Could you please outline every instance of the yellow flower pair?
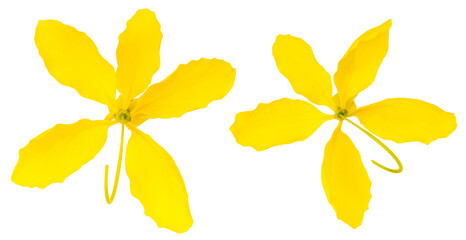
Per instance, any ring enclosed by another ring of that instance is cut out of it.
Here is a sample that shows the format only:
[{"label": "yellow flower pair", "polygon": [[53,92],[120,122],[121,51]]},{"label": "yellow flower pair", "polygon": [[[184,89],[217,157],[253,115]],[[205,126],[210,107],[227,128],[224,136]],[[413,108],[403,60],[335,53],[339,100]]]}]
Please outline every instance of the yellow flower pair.
[{"label": "yellow flower pair", "polygon": [[[60,182],[96,156],[106,142],[108,127],[118,123],[122,124],[121,141],[116,175],[111,196],[107,186],[108,165],[105,170],[105,196],[108,203],[112,202],[115,197],[123,155],[125,125],[132,132],[126,148],[125,164],[132,195],[139,199],[147,214],[160,226],[180,233],[188,230],[193,222],[189,209],[188,198],[182,177],[170,155],[148,135],[136,128],[148,119],[179,117],[187,112],[205,107],[212,101],[223,98],[233,86],[236,70],[224,61],[215,59],[202,59],[181,65],[166,79],[149,87],[153,75],[160,66],[159,50],[162,37],[160,26],[153,12],[145,9],[138,11],[127,23],[126,30],[120,35],[116,54],[118,67],[116,71],[100,54],[91,39],[84,33],[54,20],[40,21],[36,29],[35,42],[41,56],[50,74],[61,84],[74,88],[81,96],[108,105],[109,113],[104,120],[92,120],[84,119],[72,124],[58,124],[30,141],[19,153],[19,159],[12,176],[12,182],[22,186],[45,188],[50,184]],[[407,99],[390,99],[357,109],[353,99],[373,82],[379,66],[388,51],[388,32],[391,25],[390,21],[368,31],[355,41],[338,65],[334,80],[338,93],[332,97],[332,85],[329,74],[315,60],[311,48],[300,38],[279,35],[272,49],[279,71],[289,80],[296,92],[303,95],[312,103],[327,106],[334,111],[334,115],[323,114],[311,104],[302,100],[281,99],[268,104],[260,104],[256,110],[237,114],[231,130],[238,143],[245,146],[251,146],[260,151],[278,145],[307,139],[323,122],[336,118],[340,123],[326,146],[322,171],[322,182],[329,201],[334,208],[339,218],[354,228],[360,225],[371,195],[370,190],[371,183],[357,150],[350,140],[341,130],[341,123],[345,120],[356,126],[384,147],[399,162],[399,169],[393,170],[380,166],[387,170],[398,172],[402,170],[401,164],[394,154],[374,136],[347,118],[355,115],[365,127],[382,138],[400,142],[418,141],[428,143],[436,139],[448,136],[456,127],[455,116],[421,100]],[[116,89],[120,94],[116,100]]]}]

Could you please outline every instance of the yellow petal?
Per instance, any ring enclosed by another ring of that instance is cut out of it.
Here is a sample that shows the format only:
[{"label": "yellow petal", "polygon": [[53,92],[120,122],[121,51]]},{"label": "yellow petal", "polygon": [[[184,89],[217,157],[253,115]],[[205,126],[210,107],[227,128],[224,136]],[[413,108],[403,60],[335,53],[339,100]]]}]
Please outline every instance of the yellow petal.
[{"label": "yellow petal", "polygon": [[314,133],[323,122],[333,118],[333,116],[322,113],[310,103],[300,100],[294,100],[285,98],[266,104],[259,104],[256,110],[238,113],[234,123],[230,129],[239,144],[243,146],[252,146],[256,151],[261,151],[277,145],[287,144],[306,139]]},{"label": "yellow petal", "polygon": [[303,39],[289,35],[278,35],[272,49],[276,64],[279,70],[290,82],[295,92],[304,96],[313,103],[320,105],[326,105],[333,109],[332,94],[332,85],[330,76],[322,66],[317,61],[310,46]]},{"label": "yellow petal", "polygon": [[427,144],[437,139],[446,137],[456,129],[456,119],[453,113],[446,112],[434,105],[417,99],[399,98],[388,99],[366,106],[362,107],[355,112],[354,116],[358,117],[361,124],[371,132],[384,139],[391,140],[399,143],[415,141],[421,142]]},{"label": "yellow petal", "polygon": [[214,59],[202,59],[195,61],[191,61],[187,64],[182,64],[169,76],[164,80],[151,86],[140,98],[134,101],[134,109],[131,114],[133,124],[137,125],[149,118],[164,118],[179,117],[187,112],[206,107],[211,101],[222,99],[230,90],[234,84],[235,74],[235,69],[228,63],[222,60]]},{"label": "yellow petal", "polygon": [[391,20],[388,21],[379,26],[369,30],[360,36],[350,47],[339,63],[337,71],[334,76],[334,81],[340,97],[342,107],[346,109],[347,105],[362,91],[372,84],[375,79],[378,69],[388,51],[388,44],[389,30],[392,24]]},{"label": "yellow petal", "polygon": [[127,146],[126,155],[126,172],[130,180],[130,187],[132,195],[140,201],[144,208],[146,215],[150,217],[157,223],[158,227],[162,227],[180,233],[185,232],[192,226],[193,222],[189,208],[188,197],[182,177],[175,163],[169,154],[148,135],[135,128],[129,128],[133,131]]},{"label": "yellow petal", "polygon": [[65,178],[75,172],[85,164],[94,158],[104,145],[106,141],[108,127],[115,124],[109,121],[93,121],[84,119],[72,124],[58,124],[31,140],[28,145],[23,148],[19,151],[19,159],[16,165],[11,178],[14,183],[23,186],[44,188],[53,183],[63,182]]},{"label": "yellow petal", "polygon": [[370,190],[371,182],[361,160],[360,154],[348,136],[341,131],[341,121],[326,146],[324,156],[321,173],[323,187],[329,202],[334,209],[338,218],[353,228],[356,228],[362,224],[364,213],[369,207],[369,203],[371,196]]},{"label": "yellow petal", "polygon": [[57,81],[66,86],[74,88],[81,96],[107,105],[113,107],[116,95],[116,81],[114,68],[100,55],[97,48],[91,39],[83,32],[79,32],[74,28],[54,20],[40,20],[37,26],[35,36],[35,41],[36,45],[48,71]]},{"label": "yellow petal", "polygon": [[161,27],[155,16],[154,12],[147,9],[143,9],[136,12],[136,14],[128,21],[126,30],[121,33],[119,37],[119,42],[116,54],[117,58],[118,66],[116,74],[117,80],[117,89],[125,98],[124,106],[126,109],[128,102],[144,91],[150,83],[153,75],[159,68],[160,64],[160,55],[159,51],[162,38]]}]

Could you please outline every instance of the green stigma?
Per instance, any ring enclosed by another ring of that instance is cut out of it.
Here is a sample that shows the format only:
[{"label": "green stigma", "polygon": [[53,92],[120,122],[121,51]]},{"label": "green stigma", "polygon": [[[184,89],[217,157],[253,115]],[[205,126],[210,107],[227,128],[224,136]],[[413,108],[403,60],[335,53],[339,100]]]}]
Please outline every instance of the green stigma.
[{"label": "green stigma", "polygon": [[337,112],[336,110],[334,117],[335,115],[335,118],[341,121],[346,119],[347,115],[348,115],[348,111],[345,109],[341,109],[343,108],[338,107]]},{"label": "green stigma", "polygon": [[128,122],[132,119],[131,118],[129,110],[125,109],[120,109],[118,113],[117,113],[115,117],[117,121],[118,121],[123,124]]}]

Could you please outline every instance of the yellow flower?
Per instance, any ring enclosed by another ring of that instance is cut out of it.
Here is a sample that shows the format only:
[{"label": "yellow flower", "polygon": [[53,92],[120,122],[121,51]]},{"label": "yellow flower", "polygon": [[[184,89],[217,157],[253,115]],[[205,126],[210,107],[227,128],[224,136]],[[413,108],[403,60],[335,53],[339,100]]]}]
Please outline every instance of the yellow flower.
[{"label": "yellow flower", "polygon": [[[108,165],[105,170],[105,190],[106,200],[110,204],[115,196],[122,160],[125,126],[131,130],[131,136],[127,144],[126,155],[126,172],[130,180],[131,194],[140,201],[144,208],[145,214],[153,219],[159,227],[163,227],[179,233],[187,231],[192,225],[193,221],[189,210],[188,197],[182,177],[175,163],[169,154],[149,136],[136,128],[147,119],[179,117],[187,112],[206,107],[210,102],[223,98],[233,86],[235,77],[235,69],[226,61],[214,59],[202,59],[181,65],[166,79],[149,87],[141,97],[137,98],[149,85],[153,74],[159,69],[160,63],[159,49],[162,37],[159,24],[154,13],[146,8],[138,11],[127,23],[126,30],[121,33],[116,54],[118,65],[117,72],[99,53],[96,46],[86,34],[58,21],[52,20],[39,21],[36,29],[35,42],[40,54],[50,74],[63,85],[74,88],[81,96],[107,105],[110,112],[105,120],[92,120],[84,119],[72,124],[58,124],[31,140],[28,145],[19,151],[19,159],[12,175],[12,182],[22,186],[44,188],[53,183],[63,182],[67,177],[96,156],[106,142],[108,128],[117,123],[122,123],[121,142],[116,176],[111,197],[108,196],[107,181]],[[121,94],[116,101],[116,88]]]},{"label": "yellow flower", "polygon": [[239,144],[252,147],[259,152],[274,146],[305,140],[324,122],[331,119],[337,119],[339,123],[325,149],[321,173],[322,183],[329,202],[334,209],[338,218],[353,228],[360,226],[371,197],[370,189],[371,183],[358,151],[348,136],[340,129],[345,120],[360,129],[385,149],[398,163],[398,169],[389,169],[373,161],[378,166],[392,172],[402,172],[401,162],[383,143],[370,133],[348,118],[356,116],[363,126],[381,138],[399,143],[416,141],[428,144],[434,140],[446,137],[456,129],[456,119],[454,114],[446,112],[434,105],[420,100],[404,98],[387,99],[358,109],[354,102],[355,97],[373,82],[379,67],[388,50],[388,39],[391,19],[381,25],[368,31],[359,37],[350,47],[339,63],[337,71],[334,76],[334,82],[338,92],[332,98],[332,85],[330,76],[316,60],[310,46],[302,39],[288,35],[279,35],[273,46],[273,53],[278,69],[290,82],[294,90],[315,104],[327,106],[334,111],[334,115],[324,114],[311,104],[303,100],[280,99],[267,104],[259,104],[256,110],[238,113],[234,123],[230,129]]}]

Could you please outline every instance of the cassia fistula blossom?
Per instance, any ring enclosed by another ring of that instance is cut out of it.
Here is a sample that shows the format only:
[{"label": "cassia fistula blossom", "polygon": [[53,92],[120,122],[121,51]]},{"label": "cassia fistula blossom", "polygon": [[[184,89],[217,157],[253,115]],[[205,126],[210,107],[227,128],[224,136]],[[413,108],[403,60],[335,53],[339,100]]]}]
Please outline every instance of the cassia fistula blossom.
[{"label": "cassia fistula blossom", "polygon": [[[379,67],[387,53],[389,32],[392,22],[390,20],[366,32],[355,41],[340,61],[334,77],[334,83],[338,93],[332,96],[333,89],[330,75],[317,61],[310,46],[300,38],[288,35],[278,35],[272,49],[274,58],[279,71],[289,80],[295,92],[307,98],[311,103],[301,100],[294,100],[285,98],[266,104],[259,104],[256,110],[238,113],[234,123],[230,129],[239,144],[252,147],[259,152],[277,145],[286,144],[307,139],[326,121],[336,119],[339,123],[325,149],[321,173],[322,183],[328,200],[334,209],[338,218],[353,228],[361,225],[371,197],[371,183],[358,151],[350,139],[341,129],[343,122],[347,121],[362,131],[381,146],[394,158],[398,165],[397,169],[386,168],[373,160],[373,163],[389,172],[400,173],[403,168],[397,156],[371,132],[383,139],[390,140],[400,143],[415,141],[427,144],[439,138],[445,138],[456,129],[456,119],[454,114],[446,112],[434,105],[420,100],[405,98],[397,98],[387,99],[358,109],[354,101],[358,94],[372,84]],[[310,103],[326,106],[335,112],[331,115],[323,113]],[[361,123],[369,132],[348,118],[357,117]]]},{"label": "cassia fistula blossom", "polygon": [[[179,233],[185,232],[194,224],[189,208],[187,192],[181,175],[171,156],[149,136],[136,127],[149,119],[179,117],[187,112],[206,107],[212,101],[222,99],[232,88],[235,78],[235,69],[226,61],[215,59],[202,59],[179,65],[177,69],[164,80],[149,87],[152,77],[160,65],[160,56],[159,52],[162,36],[159,23],[154,13],[146,8],[138,11],[127,23],[126,30],[120,34],[116,55],[118,64],[117,71],[99,53],[96,46],[86,34],[58,21],[52,20],[39,21],[35,36],[35,43],[48,71],[57,81],[66,86],[74,88],[81,96],[107,105],[110,112],[104,120],[92,120],[84,119],[72,124],[58,124],[31,140],[28,145],[19,151],[19,159],[12,175],[12,182],[22,186],[44,188],[53,183],[63,182],[67,177],[96,156],[106,142],[108,128],[116,123],[121,123],[121,140],[117,170],[112,192],[109,197],[107,183],[108,165],[105,169],[105,196],[108,203],[112,202],[115,196],[122,162],[125,126],[132,132],[126,148],[125,166],[130,182],[131,193],[143,204],[145,214],[153,219],[159,227],[163,227]],[[116,100],[116,89],[120,94]]]}]

